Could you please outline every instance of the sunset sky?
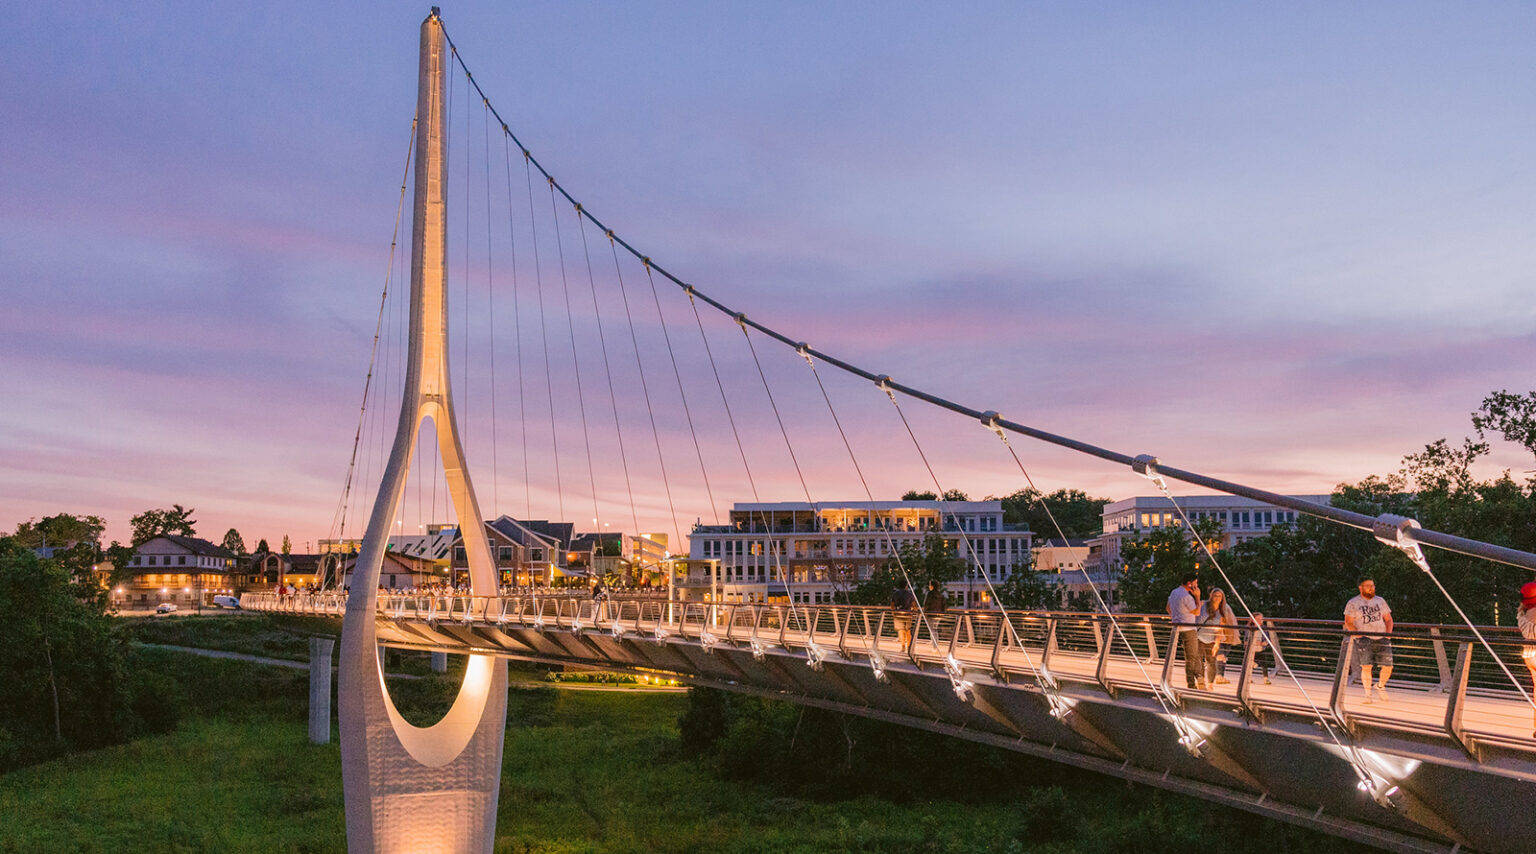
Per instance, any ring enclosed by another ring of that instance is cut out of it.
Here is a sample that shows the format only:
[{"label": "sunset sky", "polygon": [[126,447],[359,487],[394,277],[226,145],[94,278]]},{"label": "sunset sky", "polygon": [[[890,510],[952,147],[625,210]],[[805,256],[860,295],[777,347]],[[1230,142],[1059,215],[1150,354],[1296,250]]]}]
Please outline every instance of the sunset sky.
[{"label": "sunset sky", "polygon": [[[1310,493],[1395,468],[1403,453],[1468,431],[1468,414],[1490,389],[1530,390],[1536,353],[1536,84],[1529,53],[1536,12],[1528,4],[1211,7],[1207,4],[519,4],[445,4],[447,30],[512,129],[589,209],[661,264],[737,309],[839,356],[1025,423],[1275,490]],[[418,27],[427,4],[293,4],[262,11],[226,4],[30,4],[0,50],[0,392],[0,529],[52,512],[100,513],[121,540],[131,513],[176,502],[197,508],[200,534],[311,543],[329,532],[348,466],[415,100]],[[612,263],[600,234],[588,232],[636,510],[630,512],[579,236],[567,206],[559,211],[595,475],[588,476],[547,188],[534,187],[542,276],[533,275],[526,191],[514,162],[510,227],[500,139],[485,174],[483,112],[455,81],[449,207],[453,378],[461,379],[465,272],[471,300],[468,383],[456,390],[483,510],[621,527],[673,531]],[[755,341],[814,500],[865,497],[807,367],[790,350]],[[681,529],[711,512],[641,267],[622,267]],[[705,317],[762,498],[805,498],[740,333],[727,318]],[[821,369],[877,499],[930,484],[888,401],[874,387]],[[662,295],[717,505],[752,499],[687,303],[674,289]],[[904,404],[943,484],[978,496],[1015,490],[1023,479],[995,437],[976,423]],[[1019,438],[1015,444],[1041,488],[1072,486],[1117,499],[1149,489],[1126,471]],[[348,534],[371,500],[398,400],[398,321],[387,325],[377,380],[386,391],[365,429]],[[526,420],[519,411],[513,301],[521,313]],[[553,479],[547,376],[553,379],[562,482]],[[1536,461],[1502,444],[1490,465],[1524,471]],[[552,367],[542,363],[536,297],[543,286]],[[411,494],[402,530],[433,519]],[[490,417],[491,353],[496,360],[496,425]]]}]

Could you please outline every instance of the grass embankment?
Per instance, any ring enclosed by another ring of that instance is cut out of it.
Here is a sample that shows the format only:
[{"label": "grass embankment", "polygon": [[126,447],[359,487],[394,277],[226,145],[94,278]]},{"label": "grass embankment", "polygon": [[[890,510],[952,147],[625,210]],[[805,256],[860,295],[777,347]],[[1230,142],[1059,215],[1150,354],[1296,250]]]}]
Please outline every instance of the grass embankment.
[{"label": "grass embankment", "polygon": [[[129,639],[137,642],[213,649],[258,656],[308,662],[310,635],[281,624],[269,615],[256,613],[216,614],[208,615],[130,617],[121,619],[122,630]],[[339,623],[332,626],[333,633],[339,630]]]},{"label": "grass embankment", "polygon": [[[722,777],[713,764],[684,754],[678,744],[677,721],[688,700],[683,694],[592,693],[545,687],[510,691],[497,852],[781,851],[1183,851],[1262,852],[1345,850],[1342,843],[1243,814],[1108,780],[1045,779],[1023,799],[894,803],[865,795],[827,803],[777,796],[762,787]],[[161,671],[175,687],[184,717],[175,732],[51,762],[0,777],[0,851],[213,851],[342,852],[344,843],[339,755],[336,745],[312,746],[305,739],[307,686],[304,672],[146,648],[135,665]],[[426,720],[445,709],[454,689],[447,679],[394,682],[395,699],[414,719]],[[978,776],[977,791],[985,793],[988,781]]]}]

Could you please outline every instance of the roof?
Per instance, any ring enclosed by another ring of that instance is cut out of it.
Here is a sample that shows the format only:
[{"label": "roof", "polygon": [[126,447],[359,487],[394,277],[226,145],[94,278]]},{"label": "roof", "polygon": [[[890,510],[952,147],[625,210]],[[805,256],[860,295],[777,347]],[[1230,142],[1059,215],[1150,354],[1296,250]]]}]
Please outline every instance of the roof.
[{"label": "roof", "polygon": [[1069,538],[1064,541],[1060,538],[1051,538],[1038,543],[1038,547],[1043,548],[1086,548],[1088,544],[1088,539]]},{"label": "roof", "polygon": [[569,551],[583,551],[591,549],[597,543],[622,543],[623,534],[616,532],[589,532],[576,535],[570,542]]},{"label": "roof", "polygon": [[533,545],[552,547],[563,550],[574,537],[574,524],[567,522],[553,522],[546,520],[519,520],[503,515],[487,524],[509,539],[526,546]]},{"label": "roof", "polygon": [[237,555],[221,546],[200,538],[180,535],[165,534],[153,538],[140,546],[161,539],[168,541],[195,554],[227,559],[235,559]]}]

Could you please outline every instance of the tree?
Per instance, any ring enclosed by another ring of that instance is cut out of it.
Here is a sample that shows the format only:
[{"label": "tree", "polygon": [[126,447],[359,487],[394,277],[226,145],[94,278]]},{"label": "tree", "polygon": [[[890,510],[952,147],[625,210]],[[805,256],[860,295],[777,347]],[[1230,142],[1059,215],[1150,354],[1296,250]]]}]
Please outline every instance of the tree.
[{"label": "tree", "polygon": [[[1119,584],[1120,600],[1130,612],[1159,613],[1164,611],[1169,593],[1186,573],[1200,571],[1207,561],[1202,550],[1189,531],[1181,525],[1169,525],[1125,542],[1120,548],[1125,567]],[[1213,549],[1219,547],[1222,530],[1221,523],[1213,518],[1195,521],[1195,532]]]},{"label": "tree", "polygon": [[54,515],[20,523],[12,536],[22,545],[29,548],[40,548],[45,547],[66,548],[80,544],[87,544],[93,549],[100,549],[100,537],[106,528],[102,517],[93,515],[80,516],[64,513]]},{"label": "tree", "polygon": [[[1041,537],[1054,538],[1059,534],[1051,521],[1052,516],[1068,539],[1088,539],[1102,533],[1102,512],[1109,499],[1093,497],[1079,489],[1060,489],[1045,495],[1032,488],[1026,487],[1000,499],[1002,503],[1005,524],[1022,524]],[[1050,511],[1049,516],[1041,506],[1042,502]]]},{"label": "tree", "polygon": [[238,555],[243,555],[246,553],[244,540],[235,528],[230,528],[226,533],[222,541],[222,547]]},{"label": "tree", "polygon": [[1488,431],[1495,431],[1507,440],[1519,444],[1536,456],[1536,390],[1521,396],[1503,389],[1489,394],[1483,401],[1479,410],[1472,415],[1472,424],[1481,440]]},{"label": "tree", "polygon": [[1049,580],[1044,573],[1033,570],[1028,564],[1014,566],[997,591],[1001,606],[1009,609],[1032,610],[1058,610],[1062,605],[1060,588]]},{"label": "tree", "polygon": [[957,489],[944,490],[941,498],[945,501],[968,501],[969,499],[966,493]]},{"label": "tree", "polygon": [[127,738],[143,727],[135,711],[144,697],[125,667],[125,643],[114,632],[98,587],[92,581],[75,578],[59,561],[41,558],[15,538],[0,538],[0,672],[5,673],[6,687],[0,703],[0,771],[34,762],[74,749],[94,748]]},{"label": "tree", "polygon": [[133,536],[131,545],[135,548],[156,537],[167,535],[195,536],[196,521],[191,518],[195,510],[174,503],[170,509],[151,509],[134,516],[130,520]]},{"label": "tree", "polygon": [[267,541],[263,538],[259,540],[259,541],[254,552],[256,554],[270,554],[270,547]]},{"label": "tree", "polygon": [[857,604],[890,604],[894,590],[911,584],[920,601],[929,582],[938,581],[941,585],[960,578],[967,564],[957,553],[956,543],[931,533],[920,543],[904,543],[898,551],[899,559],[893,558],[876,568],[870,577],[853,588],[849,595],[850,601]]},{"label": "tree", "polygon": [[937,500],[938,496],[933,491],[929,490],[917,491],[919,490],[909,490],[901,496],[901,501],[930,501]]},{"label": "tree", "polygon": [[291,541],[288,535],[284,534],[281,545],[281,553],[285,555],[291,554]]}]

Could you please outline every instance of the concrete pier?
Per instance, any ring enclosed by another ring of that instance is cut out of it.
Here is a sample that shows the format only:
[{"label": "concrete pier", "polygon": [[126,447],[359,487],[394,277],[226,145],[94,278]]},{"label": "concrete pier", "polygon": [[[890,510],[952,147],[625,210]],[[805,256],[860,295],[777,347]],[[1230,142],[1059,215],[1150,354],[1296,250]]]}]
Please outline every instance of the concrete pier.
[{"label": "concrete pier", "polygon": [[331,725],[332,657],[335,642],[332,638],[311,637],[310,641],[309,690],[309,740],[315,744],[325,744],[330,741]]}]

